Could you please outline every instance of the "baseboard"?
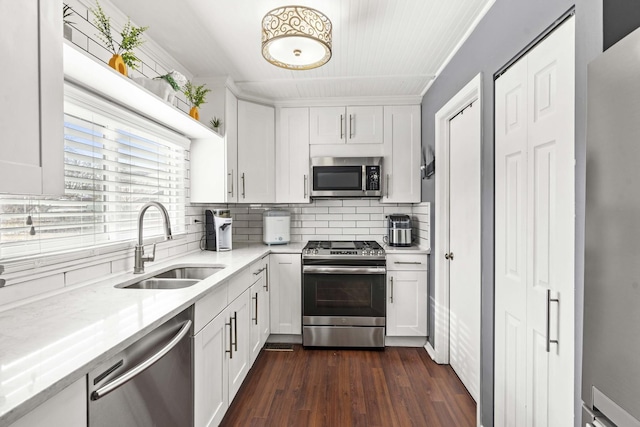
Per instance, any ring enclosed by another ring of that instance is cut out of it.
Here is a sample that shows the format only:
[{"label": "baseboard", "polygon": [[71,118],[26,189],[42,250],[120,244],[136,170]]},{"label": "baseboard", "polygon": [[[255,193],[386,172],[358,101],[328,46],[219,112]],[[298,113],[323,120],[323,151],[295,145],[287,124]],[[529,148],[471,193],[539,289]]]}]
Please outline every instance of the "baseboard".
[{"label": "baseboard", "polygon": [[436,357],[435,356],[435,350],[431,344],[432,343],[427,342],[424,346],[425,349],[431,358],[431,359],[435,361]]},{"label": "baseboard", "polygon": [[269,343],[285,343],[302,344],[302,335],[286,334],[270,334],[266,341]]},{"label": "baseboard", "polygon": [[391,337],[387,336],[385,339],[385,346],[390,347],[424,347],[426,341],[426,337]]}]

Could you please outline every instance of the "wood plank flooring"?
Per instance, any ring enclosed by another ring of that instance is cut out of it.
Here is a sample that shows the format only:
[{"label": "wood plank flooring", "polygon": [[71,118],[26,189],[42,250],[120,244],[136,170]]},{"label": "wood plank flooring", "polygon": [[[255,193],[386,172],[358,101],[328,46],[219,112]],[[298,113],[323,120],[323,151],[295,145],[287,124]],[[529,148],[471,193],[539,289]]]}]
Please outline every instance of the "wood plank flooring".
[{"label": "wood plank flooring", "polygon": [[436,365],[423,348],[410,348],[388,347],[383,351],[316,349],[310,350],[296,345],[293,352],[262,351],[224,418],[221,426],[293,426],[297,427],[398,426],[459,427],[475,426],[476,405],[452,369],[447,365]]}]

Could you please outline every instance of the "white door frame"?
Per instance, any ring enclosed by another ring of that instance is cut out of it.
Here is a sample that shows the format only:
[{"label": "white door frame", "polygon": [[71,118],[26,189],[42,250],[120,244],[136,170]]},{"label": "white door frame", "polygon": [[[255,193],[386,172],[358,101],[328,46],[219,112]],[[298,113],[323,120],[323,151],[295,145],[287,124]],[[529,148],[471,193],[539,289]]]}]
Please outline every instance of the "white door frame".
[{"label": "white door frame", "polygon": [[[481,92],[482,76],[480,72],[444,106],[435,114],[435,157],[437,161],[437,176],[435,188],[435,210],[437,226],[435,228],[435,245],[434,252],[435,258],[434,327],[435,331],[434,350],[436,363],[445,364],[449,362],[449,335],[450,331],[449,318],[449,275],[447,265],[448,261],[443,257],[449,250],[448,232],[449,228],[449,152],[448,148],[449,134],[448,122],[471,103],[478,101],[478,106],[482,108]],[[479,186],[481,176],[477,176]],[[482,160],[478,158],[478,163]]]}]

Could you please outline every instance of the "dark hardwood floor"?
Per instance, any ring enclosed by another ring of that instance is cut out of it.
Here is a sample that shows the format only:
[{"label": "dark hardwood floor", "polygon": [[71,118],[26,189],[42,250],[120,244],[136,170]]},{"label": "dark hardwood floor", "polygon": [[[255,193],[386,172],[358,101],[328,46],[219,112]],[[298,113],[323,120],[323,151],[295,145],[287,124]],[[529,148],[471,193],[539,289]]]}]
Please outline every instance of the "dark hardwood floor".
[{"label": "dark hardwood floor", "polygon": [[383,351],[343,350],[308,350],[296,345],[293,352],[262,351],[224,418],[221,426],[327,426],[336,427],[359,426],[403,426],[452,427],[475,426],[476,405],[450,366],[435,364],[423,348],[408,348],[388,347]]}]

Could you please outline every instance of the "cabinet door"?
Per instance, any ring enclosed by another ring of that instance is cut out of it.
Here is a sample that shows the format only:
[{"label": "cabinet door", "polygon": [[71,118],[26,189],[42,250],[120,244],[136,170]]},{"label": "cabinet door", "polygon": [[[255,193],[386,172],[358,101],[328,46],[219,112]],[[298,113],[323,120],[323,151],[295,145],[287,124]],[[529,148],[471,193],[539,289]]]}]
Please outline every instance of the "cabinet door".
[{"label": "cabinet door", "polygon": [[233,351],[232,355],[229,359],[229,401],[232,401],[240,387],[250,367],[251,358],[250,345],[250,326],[249,324],[251,315],[249,289],[247,289],[235,300],[228,306],[227,312],[232,324],[233,344]]},{"label": "cabinet door", "polygon": [[395,203],[416,203],[421,201],[421,176],[420,172],[421,158],[421,141],[420,106],[393,106],[384,108],[384,140],[385,154],[383,166],[384,180],[384,191],[382,202]]},{"label": "cabinet door", "polygon": [[301,334],[301,258],[300,254],[272,254],[270,257],[270,279],[269,283],[271,311],[271,334],[293,334],[297,335]]},{"label": "cabinet door", "polygon": [[226,201],[230,203],[238,202],[238,134],[238,101],[234,94],[229,89],[225,89],[225,135],[226,179],[224,180],[226,184]]},{"label": "cabinet door", "polygon": [[262,264],[257,265],[254,263],[251,270],[256,269],[252,272],[254,282],[249,290],[251,299],[250,314],[250,339],[251,365],[255,361],[264,343],[262,340],[262,329],[264,321],[264,313],[262,313],[264,306],[264,300],[268,298],[265,292],[266,282],[265,266]]},{"label": "cabinet door", "polygon": [[275,201],[275,117],[274,108],[240,100],[238,100],[238,147],[239,197],[238,202],[245,203],[267,203]]},{"label": "cabinet door", "polygon": [[346,112],[345,107],[313,107],[309,109],[310,134],[309,138],[310,144],[342,144],[346,142]]},{"label": "cabinet door", "polygon": [[10,425],[10,427],[47,427],[54,426],[77,427],[87,427],[87,393],[86,378],[84,376],[40,405],[17,421]]},{"label": "cabinet door", "polygon": [[278,134],[276,145],[276,203],[309,203],[309,108],[281,108],[280,112]]},{"label": "cabinet door", "polygon": [[427,336],[427,271],[388,271],[387,276],[387,321],[386,332],[387,336]]},{"label": "cabinet door", "polygon": [[0,2],[0,24],[5,34],[17,34],[19,37],[3,37],[0,41],[0,48],[5,66],[0,67],[0,81],[11,83],[4,85],[0,99],[0,134],[4,143],[0,155],[0,193],[29,194],[64,194],[63,115],[63,87],[61,3],[42,0],[26,0],[18,2]]},{"label": "cabinet door", "polygon": [[206,325],[194,338],[194,418],[196,427],[202,427],[217,426],[221,421],[229,405],[228,370],[228,357],[227,352],[230,348],[230,340],[232,336],[232,329],[230,325],[228,312],[223,312]]},{"label": "cabinet door", "polygon": [[346,137],[347,143],[370,144],[382,144],[384,140],[383,135],[383,106],[354,106],[347,108],[346,117],[348,131]]}]

